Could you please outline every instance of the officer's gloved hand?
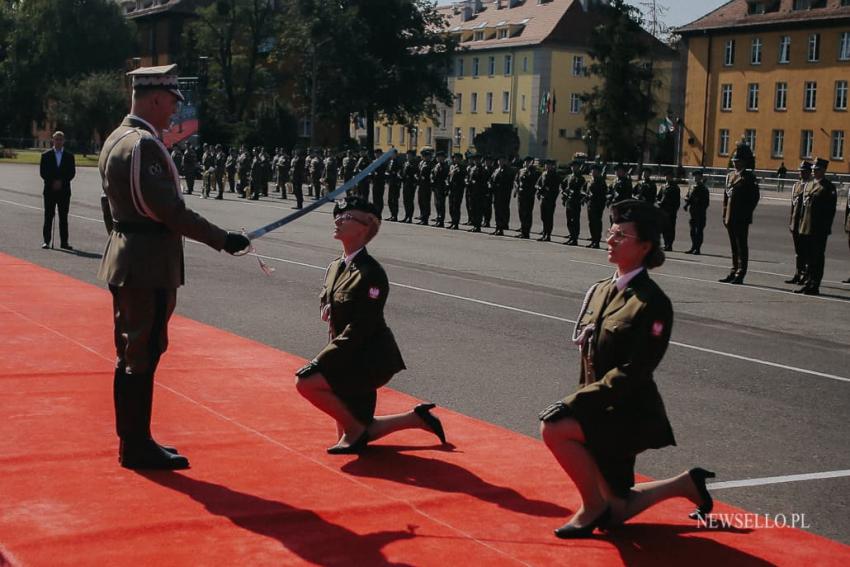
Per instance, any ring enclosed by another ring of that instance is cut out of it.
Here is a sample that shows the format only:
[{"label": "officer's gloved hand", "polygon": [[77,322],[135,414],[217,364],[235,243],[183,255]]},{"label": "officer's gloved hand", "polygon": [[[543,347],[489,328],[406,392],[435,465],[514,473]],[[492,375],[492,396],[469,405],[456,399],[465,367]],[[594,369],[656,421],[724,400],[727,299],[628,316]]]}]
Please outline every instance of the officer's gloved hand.
[{"label": "officer's gloved hand", "polygon": [[572,413],[569,407],[562,401],[558,401],[541,411],[538,416],[539,420],[546,422],[553,422],[563,418],[569,417]]},{"label": "officer's gloved hand", "polygon": [[226,236],[224,247],[223,247],[225,251],[232,255],[244,250],[250,246],[250,241],[247,237],[240,233],[232,232],[228,232]]},{"label": "officer's gloved hand", "polygon": [[311,360],[305,365],[303,367],[296,371],[295,375],[299,378],[304,378],[319,372],[319,365],[315,360]]}]

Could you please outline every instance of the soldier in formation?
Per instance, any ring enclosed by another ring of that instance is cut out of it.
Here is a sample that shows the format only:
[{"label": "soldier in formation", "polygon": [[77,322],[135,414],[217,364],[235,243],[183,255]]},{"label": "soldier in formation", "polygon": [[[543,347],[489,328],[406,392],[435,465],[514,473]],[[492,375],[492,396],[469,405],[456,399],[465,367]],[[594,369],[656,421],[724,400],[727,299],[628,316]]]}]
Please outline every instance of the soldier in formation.
[{"label": "soldier in formation", "polygon": [[402,167],[401,175],[402,183],[402,197],[405,216],[401,222],[411,224],[414,213],[414,201],[416,193],[416,184],[418,172],[418,163],[416,157],[416,152],[413,150],[408,150],[406,154],[406,159]]},{"label": "soldier in formation", "polygon": [[794,292],[809,295],[819,295],[819,289],[824,270],[826,245],[837,207],[837,192],[833,183],[824,177],[829,161],[818,157],[812,168],[812,179],[805,185],[802,198],[802,209],[800,213],[799,228],[800,247],[803,253],[804,274],[800,282],[803,285]]},{"label": "soldier in formation", "polygon": [[551,241],[551,237],[554,221],[554,215],[561,181],[556,170],[556,162],[553,160],[546,160],[545,165],[545,169],[537,181],[536,187],[537,199],[540,200],[540,211],[543,228],[542,236],[537,241]]},{"label": "soldier in formation", "polygon": [[462,161],[463,155],[459,153],[454,153],[452,157],[452,162],[447,176],[446,183],[449,199],[449,209],[450,223],[448,228],[454,230],[458,230],[461,216],[461,208],[465,187],[466,169]]},{"label": "soldier in formation", "polygon": [[524,161],[524,164],[517,174],[515,181],[514,195],[518,198],[518,209],[520,220],[520,230],[519,237],[525,239],[530,238],[533,221],[533,211],[536,192],[536,185],[539,174],[534,164],[534,158],[527,156]]},{"label": "soldier in formation", "polygon": [[568,237],[564,244],[574,246],[578,244],[578,240],[580,236],[580,222],[582,202],[586,191],[587,183],[585,177],[581,173],[581,164],[574,161],[571,165],[571,174],[561,182],[561,189],[562,202],[565,207],[566,220],[568,231]]},{"label": "soldier in formation", "polygon": [[650,168],[644,167],[641,171],[641,181],[634,187],[633,198],[636,199],[641,200],[650,204],[655,204],[657,197],[657,187],[655,183],[652,179],[652,172]]},{"label": "soldier in formation", "polygon": [[605,209],[608,189],[602,171],[602,166],[595,162],[591,167],[591,181],[588,185],[586,194],[584,200],[587,206],[588,225],[590,234],[590,242],[586,247],[599,249],[602,236],[602,219]]},{"label": "soldier in formation", "polygon": [[449,171],[449,165],[445,159],[446,155],[444,151],[438,151],[436,154],[436,160],[432,168],[430,182],[432,187],[434,204],[436,215],[434,226],[442,228],[445,226],[446,200],[447,191],[446,182]]},{"label": "soldier in formation", "polygon": [[329,193],[335,190],[337,185],[338,168],[336,159],[330,149],[326,149],[323,165],[323,171],[321,180],[321,184],[323,189],[323,194]]},{"label": "soldier in formation", "polygon": [[760,196],[758,183],[752,170],[754,163],[754,158],[749,147],[742,144],[736,148],[731,159],[735,170],[727,174],[723,199],[723,221],[729,237],[733,264],[729,274],[718,281],[725,283],[742,284],[747,273],[749,252],[748,243],[749,228],[753,218],[753,213],[758,203]]},{"label": "soldier in formation", "polygon": [[390,159],[386,172],[386,178],[388,186],[387,204],[391,215],[385,219],[394,222],[398,221],[400,194],[401,196],[402,179],[401,174],[405,159],[404,155],[398,153]]},{"label": "soldier in formation", "polygon": [[489,188],[490,192],[493,196],[493,201],[495,212],[495,231],[491,234],[499,236],[504,236],[504,231],[509,230],[510,218],[510,203],[512,192],[512,186],[515,175],[508,162],[507,156],[501,156],[496,167],[490,175],[489,184]]},{"label": "soldier in formation", "polygon": [[657,204],[660,209],[666,213],[667,221],[662,233],[664,242],[664,251],[672,251],[675,235],[677,216],[681,200],[681,191],[675,179],[672,169],[668,169],[665,175],[666,182],[657,195]]},{"label": "soldier in formation", "polygon": [[701,247],[704,239],[704,229],[706,225],[707,216],[707,212],[710,202],[710,196],[708,188],[704,184],[702,171],[698,170],[693,173],[694,184],[687,193],[684,203],[684,210],[690,213],[689,225],[690,225],[691,248],[684,253],[689,254],[700,255],[701,251]]},{"label": "soldier in formation", "polygon": [[194,184],[196,179],[198,163],[196,151],[191,145],[187,145],[186,149],[183,154],[182,167],[186,182],[186,194],[193,195]]},{"label": "soldier in formation", "polygon": [[616,178],[611,186],[608,197],[607,202],[609,206],[614,203],[624,200],[632,198],[633,191],[631,179],[624,164],[620,163],[616,166]]},{"label": "soldier in formation", "polygon": [[[384,199],[388,164],[384,163],[373,171],[370,177],[372,186],[371,191],[373,197],[372,202],[378,212],[379,219],[381,217],[384,207]],[[379,148],[375,150],[374,156],[372,161],[379,159],[383,155],[383,151]]]}]

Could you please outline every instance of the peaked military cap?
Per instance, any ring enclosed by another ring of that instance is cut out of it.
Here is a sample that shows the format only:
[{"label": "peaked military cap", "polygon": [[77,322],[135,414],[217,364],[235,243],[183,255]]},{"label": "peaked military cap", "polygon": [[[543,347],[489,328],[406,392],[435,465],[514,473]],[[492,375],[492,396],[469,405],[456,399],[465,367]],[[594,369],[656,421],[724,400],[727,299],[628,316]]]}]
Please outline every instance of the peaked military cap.
[{"label": "peaked military cap", "polygon": [[350,196],[336,201],[333,211],[333,216],[335,217],[344,212],[353,211],[359,211],[371,214],[380,219],[380,216],[376,207],[367,200],[360,196]]},{"label": "peaked military cap", "polygon": [[817,158],[813,167],[815,169],[825,170],[828,168],[829,162],[828,160],[820,158]]},{"label": "peaked military cap", "polygon": [[753,160],[754,158],[752,151],[748,145],[742,143],[737,146],[731,158],[732,161],[746,160],[749,161]]},{"label": "peaked military cap", "polygon": [[149,67],[141,67],[127,73],[132,79],[132,88],[137,91],[158,89],[165,90],[172,93],[181,101],[185,100],[183,94],[179,91],[178,78],[176,71],[177,64]]},{"label": "peaked military cap", "polygon": [[813,164],[808,160],[803,160],[800,165],[799,168],[801,170],[806,170],[811,171],[813,167]]},{"label": "peaked military cap", "polygon": [[611,215],[614,223],[634,222],[638,226],[641,233],[650,237],[646,240],[657,240],[660,236],[661,232],[667,221],[666,217],[663,211],[653,205],[642,200],[632,199],[627,199],[612,204],[611,209]]}]

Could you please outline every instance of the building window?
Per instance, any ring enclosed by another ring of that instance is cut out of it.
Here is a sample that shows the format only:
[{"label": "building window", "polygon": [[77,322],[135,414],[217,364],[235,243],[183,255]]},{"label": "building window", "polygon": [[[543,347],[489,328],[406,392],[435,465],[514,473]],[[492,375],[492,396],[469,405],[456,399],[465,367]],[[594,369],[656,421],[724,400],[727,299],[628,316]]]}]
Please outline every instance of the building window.
[{"label": "building window", "polygon": [[817,83],[813,81],[809,81],[805,83],[804,92],[804,109],[810,111],[816,110]]},{"label": "building window", "polygon": [[752,83],[748,85],[747,106],[747,111],[757,111],[759,103],[759,83]]},{"label": "building window", "polygon": [[500,39],[504,39],[508,37],[508,30],[507,28],[503,28],[498,30],[497,34],[497,38]]},{"label": "building window", "polygon": [[813,147],[814,135],[812,130],[801,130],[801,158],[811,158],[813,154]]},{"label": "building window", "polygon": [[753,38],[751,45],[751,64],[756,65],[761,64],[762,60],[762,54],[763,42],[761,38]]},{"label": "building window", "polygon": [[374,129],[375,143],[376,145],[380,145],[380,138],[381,130],[379,127]]},{"label": "building window", "polygon": [[835,99],[834,106],[835,110],[847,110],[848,104],[848,80],[841,80],[835,82]]},{"label": "building window", "polygon": [[470,127],[468,131],[469,136],[468,140],[468,144],[474,144],[474,140],[476,135],[476,128],[474,127]]},{"label": "building window", "polygon": [[838,56],[839,60],[845,61],[850,60],[850,32],[842,32],[839,36],[839,51]]},{"label": "building window", "polygon": [[430,126],[426,128],[426,145],[432,145],[432,137],[433,133],[432,130],[432,126],[431,128]]},{"label": "building window", "polygon": [[479,58],[477,57],[473,57],[472,62],[472,76],[476,77],[479,76]]},{"label": "building window", "polygon": [[527,57],[523,57],[522,70],[523,72],[527,72],[528,70],[528,59]]},{"label": "building window", "polygon": [[471,95],[471,103],[470,112],[475,113],[477,112],[478,108],[478,93],[474,92]]},{"label": "building window", "polygon": [[524,95],[521,95],[521,110],[524,111],[526,110],[526,95],[522,94]]},{"label": "building window", "polygon": [[462,135],[461,128],[457,127],[454,130],[454,134],[455,144],[459,146],[461,142],[462,138]]},{"label": "building window", "polygon": [[732,108],[732,84],[725,84],[721,86],[721,111],[730,111]]},{"label": "building window", "polygon": [[573,56],[572,72],[572,76],[581,76],[584,72],[584,67],[583,56]]},{"label": "building window", "polygon": [[462,113],[463,108],[463,97],[462,93],[456,93],[455,98],[455,103],[454,108],[455,112],[459,114]]},{"label": "building window", "polygon": [[783,36],[780,38],[779,49],[779,53],[778,62],[782,64],[786,64],[790,62],[790,58],[791,36]]},{"label": "building window", "polygon": [[506,113],[510,111],[510,95],[508,91],[503,91],[502,96],[502,113]]},{"label": "building window", "polygon": [[731,39],[726,41],[725,45],[724,54],[724,66],[731,66],[734,64],[735,50],[735,39]]},{"label": "building window", "polygon": [[773,158],[780,158],[784,156],[784,130],[773,130],[772,137],[771,154]]},{"label": "building window", "polygon": [[392,126],[387,126],[386,129],[387,144],[392,144],[393,142],[393,131]]},{"label": "building window", "polygon": [[491,92],[487,92],[486,95],[485,99],[486,103],[486,112],[488,113],[492,113],[493,111],[493,93]]},{"label": "building window", "polygon": [[399,144],[404,146],[405,142],[406,128],[402,125],[399,130]]},{"label": "building window", "polygon": [[720,129],[719,132],[719,146],[718,151],[719,155],[724,156],[729,155],[729,129]]},{"label": "building window", "polygon": [[312,127],[311,120],[308,118],[303,118],[301,121],[301,137],[311,137]]},{"label": "building window", "polygon": [[439,126],[444,130],[447,124],[447,110],[444,106],[441,110],[441,117]]},{"label": "building window", "polygon": [[581,103],[582,103],[581,99],[580,94],[576,93],[571,93],[570,100],[570,113],[577,114],[581,112]]},{"label": "building window", "polygon": [[787,95],[788,87],[786,82],[777,82],[775,86],[775,110],[782,111],[787,110]]},{"label": "building window", "polygon": [[489,56],[488,59],[488,75],[492,76],[495,75],[496,69],[496,63],[495,56]]},{"label": "building window", "polygon": [[839,131],[832,131],[831,140],[831,160],[844,160],[844,130]]},{"label": "building window", "polygon": [[512,56],[510,55],[505,55],[504,58],[504,75],[512,75]]},{"label": "building window", "polygon": [[748,145],[751,149],[754,154],[756,150],[756,129],[746,129],[743,137],[744,143]]},{"label": "building window", "polygon": [[457,59],[456,68],[456,74],[459,78],[464,76],[464,60],[463,58],[459,58]]},{"label": "building window", "polygon": [[815,62],[819,61],[820,43],[820,33],[814,33],[809,35],[808,46],[808,51],[807,60],[810,62]]},{"label": "building window", "polygon": [[484,40],[484,31],[475,31],[473,36],[473,40],[475,41],[479,41]]}]

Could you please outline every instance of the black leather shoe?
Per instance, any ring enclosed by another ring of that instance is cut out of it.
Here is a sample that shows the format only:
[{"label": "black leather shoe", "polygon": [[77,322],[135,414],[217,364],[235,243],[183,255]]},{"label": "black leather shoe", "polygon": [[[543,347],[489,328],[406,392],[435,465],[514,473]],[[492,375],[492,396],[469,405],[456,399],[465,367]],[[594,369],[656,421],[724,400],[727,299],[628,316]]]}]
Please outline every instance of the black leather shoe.
[{"label": "black leather shoe", "polygon": [[842,283],[850,283],[850,278],[847,279],[843,280],[842,279]]},{"label": "black leather shoe", "polygon": [[189,468],[189,460],[184,456],[170,453],[151,440],[145,440],[138,442],[123,442],[119,459],[122,467],[132,469],[178,470]]},{"label": "black leather shoe", "polygon": [[815,286],[808,286],[802,290],[802,294],[805,295],[819,295],[819,287]]},{"label": "black leather shoe", "polygon": [[701,253],[699,249],[692,251],[693,256],[694,255],[701,255]]},{"label": "black leather shoe", "polygon": [[349,445],[344,446],[339,444],[328,448],[326,453],[333,454],[360,454],[365,450],[368,444],[368,430],[364,430],[364,431],[359,438]]},{"label": "black leather shoe", "polygon": [[446,441],[444,430],[441,421],[430,413],[430,410],[437,406],[432,403],[422,403],[414,407],[413,411],[440,440],[443,445]]},{"label": "black leather shoe", "polygon": [[48,243],[43,243],[41,246],[42,249],[48,249],[50,248],[50,244]]},{"label": "black leather shoe", "polygon": [[713,499],[706,487],[706,479],[711,478],[715,478],[715,473],[701,468],[692,468],[688,472],[696,488],[702,499],[702,504],[698,505],[695,511],[689,514],[689,518],[694,520],[703,519],[713,510]]},{"label": "black leather shoe", "polygon": [[784,283],[789,284],[799,284],[800,282],[800,275],[796,273],[793,277],[785,281]]},{"label": "black leather shoe", "polygon": [[742,275],[736,275],[736,276],[732,278],[729,282],[729,283],[737,285],[743,284],[744,282],[744,276]]},{"label": "black leather shoe", "polygon": [[597,527],[603,527],[609,523],[611,514],[611,510],[609,506],[607,509],[594,520],[588,524],[580,527],[568,524],[554,530],[555,535],[559,538],[564,539],[578,539],[590,537]]},{"label": "black leather shoe", "polygon": [[731,273],[724,278],[719,279],[718,282],[725,283],[731,283],[735,278],[736,280],[736,275],[733,273]]},{"label": "black leather shoe", "polygon": [[68,243],[62,243],[64,244],[60,244],[60,248],[64,250],[72,251],[75,249]]}]

